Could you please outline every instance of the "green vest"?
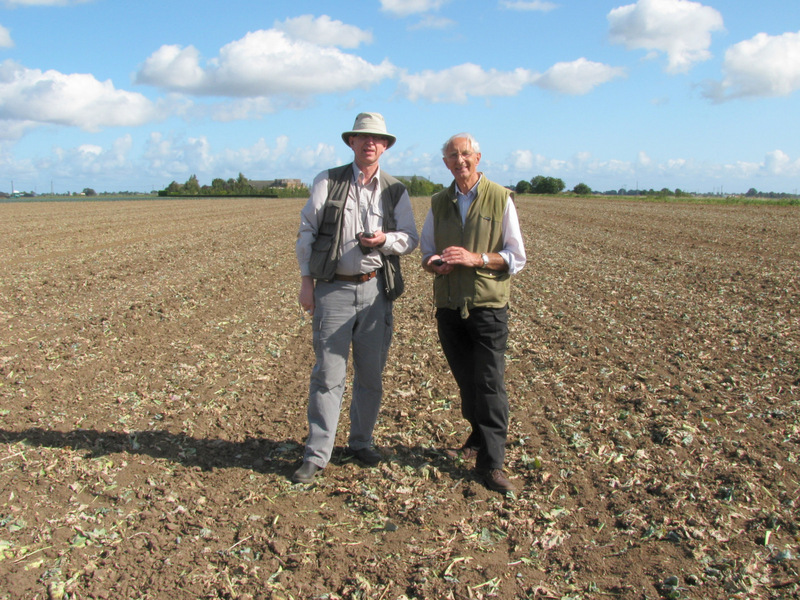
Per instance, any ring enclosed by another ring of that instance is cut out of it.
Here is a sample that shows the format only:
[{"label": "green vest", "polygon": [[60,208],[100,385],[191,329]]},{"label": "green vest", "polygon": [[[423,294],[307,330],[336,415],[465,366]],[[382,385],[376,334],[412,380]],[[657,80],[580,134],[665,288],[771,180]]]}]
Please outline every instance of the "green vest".
[{"label": "green vest", "polygon": [[[430,201],[434,223],[434,240],[437,255],[450,246],[459,246],[476,253],[499,252],[503,247],[502,223],[509,194],[507,189],[482,177],[477,189],[477,195],[470,206],[463,227],[456,197],[455,182],[448,188],[434,195]],[[510,276],[508,272],[479,268],[456,266],[453,272],[448,275],[436,275],[434,282],[434,297],[436,307],[460,310],[465,318],[468,310],[477,307],[502,308],[508,304],[510,292]]]}]

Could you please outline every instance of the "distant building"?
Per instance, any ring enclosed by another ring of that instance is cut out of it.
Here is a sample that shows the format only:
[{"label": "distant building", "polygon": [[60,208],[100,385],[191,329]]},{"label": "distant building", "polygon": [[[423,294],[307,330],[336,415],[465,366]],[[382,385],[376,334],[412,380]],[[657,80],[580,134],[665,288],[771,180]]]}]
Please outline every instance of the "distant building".
[{"label": "distant building", "polygon": [[249,180],[250,185],[254,188],[259,190],[271,188],[281,188],[290,189],[302,187],[303,185],[300,179],[275,179],[273,180]]}]

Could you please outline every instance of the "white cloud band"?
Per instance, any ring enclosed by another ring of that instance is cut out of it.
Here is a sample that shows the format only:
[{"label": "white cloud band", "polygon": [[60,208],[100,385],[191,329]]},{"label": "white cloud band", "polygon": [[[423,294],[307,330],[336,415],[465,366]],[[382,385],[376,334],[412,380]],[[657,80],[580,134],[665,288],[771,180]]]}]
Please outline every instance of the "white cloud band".
[{"label": "white cloud band", "polygon": [[630,49],[641,49],[666,53],[668,60],[667,71],[671,73],[687,72],[695,63],[710,59],[711,32],[723,29],[723,18],[717,10],[689,0],[639,0],[634,4],[627,5],[611,10],[607,16],[610,28],[610,37],[612,42],[621,44]]}]

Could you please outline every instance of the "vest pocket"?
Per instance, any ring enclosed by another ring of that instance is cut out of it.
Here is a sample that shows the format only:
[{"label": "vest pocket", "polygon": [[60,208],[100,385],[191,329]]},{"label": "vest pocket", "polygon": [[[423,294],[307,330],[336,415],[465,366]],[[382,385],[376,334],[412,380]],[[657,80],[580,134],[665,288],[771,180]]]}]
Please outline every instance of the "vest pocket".
[{"label": "vest pocket", "polygon": [[477,300],[483,305],[495,306],[507,303],[509,298],[510,278],[509,272],[484,269],[477,269],[475,273],[474,284],[474,292],[473,301]]},{"label": "vest pocket", "polygon": [[309,271],[313,278],[319,278],[328,279],[333,276],[325,273],[326,266],[329,262],[330,252],[333,238],[329,235],[324,235],[320,233],[311,246],[312,251],[309,260]]},{"label": "vest pocket", "polygon": [[334,235],[338,222],[338,214],[341,207],[339,206],[329,204],[324,207],[324,214],[319,226],[318,235],[317,239],[324,236],[330,237]]}]

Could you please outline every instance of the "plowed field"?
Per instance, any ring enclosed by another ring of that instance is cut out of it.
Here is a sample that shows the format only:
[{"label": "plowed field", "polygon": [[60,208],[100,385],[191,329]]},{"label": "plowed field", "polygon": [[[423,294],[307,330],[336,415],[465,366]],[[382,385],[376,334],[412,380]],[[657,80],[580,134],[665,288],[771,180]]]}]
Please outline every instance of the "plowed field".
[{"label": "plowed field", "polygon": [[[468,465],[448,459],[441,450],[460,445],[466,435],[455,387],[436,340],[429,276],[420,270],[418,251],[403,261],[408,291],[395,305],[395,337],[385,375],[386,392],[375,440],[388,460],[373,469],[340,458],[348,427],[344,408],[335,458],[314,486],[293,485],[288,479],[302,457],[308,377],[312,366],[310,324],[296,304],[299,279],[293,248],[302,200],[201,200],[0,204],[0,599],[378,599],[791,598],[800,596],[800,211],[796,207],[728,206],[523,197],[517,201],[530,262],[514,279],[507,381],[512,407],[507,467],[520,492],[507,499],[482,487]],[[413,200],[420,227],[428,200]]]}]

